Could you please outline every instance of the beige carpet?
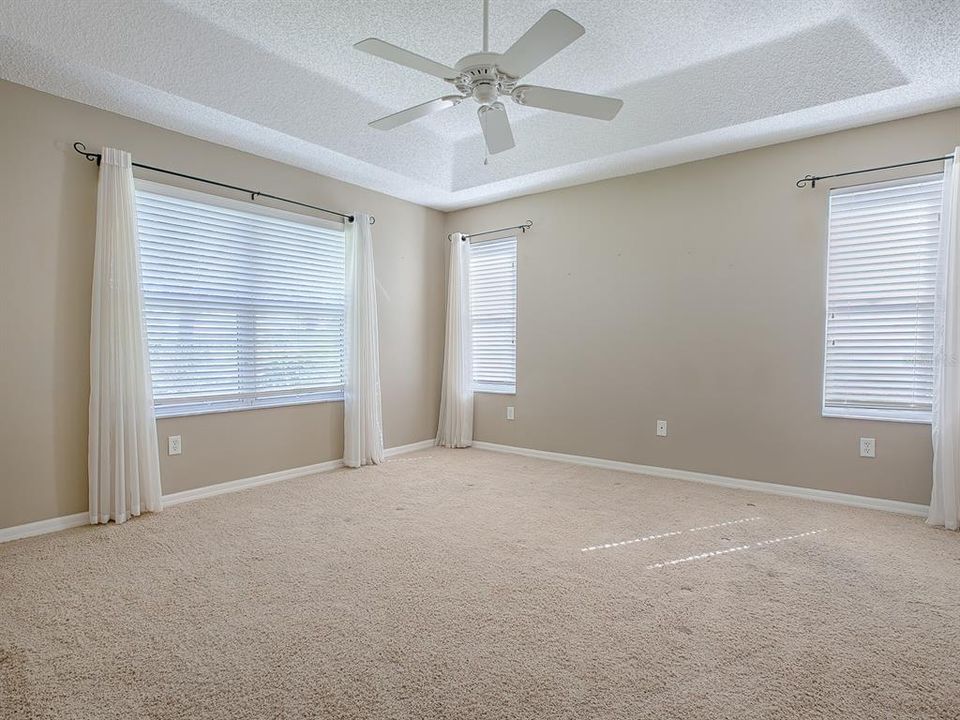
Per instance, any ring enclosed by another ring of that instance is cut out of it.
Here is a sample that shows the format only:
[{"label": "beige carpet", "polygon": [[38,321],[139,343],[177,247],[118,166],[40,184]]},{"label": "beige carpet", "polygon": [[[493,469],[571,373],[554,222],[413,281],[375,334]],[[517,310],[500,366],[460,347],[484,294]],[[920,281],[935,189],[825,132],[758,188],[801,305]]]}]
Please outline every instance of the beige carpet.
[{"label": "beige carpet", "polygon": [[771,719],[816,718],[960,718],[960,534],[926,528],[919,519],[477,451],[432,450],[359,471],[340,471],[190,503],[116,527],[85,528],[0,545],[0,718],[25,718],[612,718]]}]

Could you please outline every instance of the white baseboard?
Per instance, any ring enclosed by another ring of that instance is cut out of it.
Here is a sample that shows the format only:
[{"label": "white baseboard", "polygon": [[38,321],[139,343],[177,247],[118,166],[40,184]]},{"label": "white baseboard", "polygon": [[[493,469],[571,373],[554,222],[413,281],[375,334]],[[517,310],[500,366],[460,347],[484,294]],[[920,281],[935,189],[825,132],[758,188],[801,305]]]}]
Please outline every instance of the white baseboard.
[{"label": "white baseboard", "polygon": [[431,439],[385,449],[383,454],[387,458],[412,452],[424,449],[435,447],[435,439]]},{"label": "white baseboard", "polygon": [[162,502],[164,508],[199,499],[242,490],[258,486],[319,473],[327,472],[342,467],[342,460],[334,460],[315,464],[308,465],[241,479],[200,487],[194,489],[163,495]]},{"label": "white baseboard", "polygon": [[[474,448],[639,474],[704,483],[728,487],[924,517],[928,512],[928,506],[924,505],[815,489],[769,483],[689,471],[658,467],[626,462],[517,447],[479,441],[473,443]],[[163,496],[163,506],[167,507],[202,498],[214,496],[290,479],[334,470],[342,466],[342,460],[334,460],[169,494]],[[89,522],[88,513],[84,512],[0,529],[0,543],[85,525]],[[434,447],[435,441],[431,439],[386,449],[384,455],[390,457]]]},{"label": "white baseboard", "polygon": [[[341,459],[319,463],[216,484],[164,495],[161,500],[164,508],[199,499],[242,490],[258,486],[329,471],[344,467]],[[66,516],[58,517],[6,528],[0,528],[0,543],[89,524],[89,514],[84,512]],[[435,439],[431,439],[385,449],[384,456],[391,457],[435,446]]]},{"label": "white baseboard", "polygon": [[928,514],[929,506],[905,502],[802,487],[763,482],[690,471],[644,465],[626,462],[517,447],[479,441],[474,441],[474,448],[594,467],[617,470],[631,473],[710,484],[727,487],[818,501],[924,517]]},{"label": "white baseboard", "polygon": [[[198,499],[237,491],[258,486],[309,475],[327,472],[344,466],[341,458],[311,465],[299,467],[202,487],[163,496],[163,506],[166,507]],[[434,439],[384,449],[384,456],[387,458],[434,446]]]},{"label": "white baseboard", "polygon": [[6,528],[0,528],[0,543],[12,540],[44,534],[84,525],[89,523],[89,512],[84,512],[71,515],[52,518]]}]

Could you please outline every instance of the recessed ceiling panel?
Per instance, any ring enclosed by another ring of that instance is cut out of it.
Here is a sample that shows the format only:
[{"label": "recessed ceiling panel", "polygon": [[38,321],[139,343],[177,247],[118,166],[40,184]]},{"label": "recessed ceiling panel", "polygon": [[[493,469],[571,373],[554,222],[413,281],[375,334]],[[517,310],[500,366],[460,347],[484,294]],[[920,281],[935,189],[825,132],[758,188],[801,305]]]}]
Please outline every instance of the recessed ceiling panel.
[{"label": "recessed ceiling panel", "polygon": [[909,81],[895,64],[855,25],[844,17],[748,48],[611,91],[624,100],[624,107],[614,121],[608,123],[553,113],[532,113],[516,104],[508,105],[518,143],[513,152],[490,159],[486,165],[482,142],[475,136],[458,141],[457,156],[468,160],[454,166],[454,190],[460,190],[540,170],[559,167],[644,146],[652,146],[672,140],[823,105],[904,85]]}]

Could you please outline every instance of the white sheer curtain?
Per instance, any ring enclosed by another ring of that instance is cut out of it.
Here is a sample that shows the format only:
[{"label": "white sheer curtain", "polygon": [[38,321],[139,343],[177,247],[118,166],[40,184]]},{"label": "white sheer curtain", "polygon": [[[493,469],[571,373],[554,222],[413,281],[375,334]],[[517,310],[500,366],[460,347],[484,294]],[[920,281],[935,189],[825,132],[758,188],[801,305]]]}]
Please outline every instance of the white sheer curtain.
[{"label": "white sheer curtain", "polygon": [[941,219],[942,233],[940,269],[935,317],[934,371],[934,391],[932,433],[934,455],[933,470],[933,487],[927,523],[955,530],[960,529],[960,420],[960,146],[952,159],[947,161],[944,170],[944,205]]},{"label": "white sheer curtain", "polygon": [[384,456],[383,448],[376,292],[371,226],[368,214],[354,213],[354,221],[346,223],[346,298],[344,420],[344,464],[350,467],[382,463]]},{"label": "white sheer curtain", "polygon": [[472,350],[470,316],[469,274],[470,262],[470,243],[459,233],[453,233],[450,245],[447,285],[446,325],[439,424],[436,444],[447,447],[467,447],[472,444],[474,395],[472,387]]},{"label": "white sheer curtain", "polygon": [[148,350],[142,311],[139,247],[134,184],[130,154],[121,150],[103,148],[99,174],[95,258],[92,294],[88,455],[89,523],[123,522],[146,511],[159,511],[161,507],[161,488],[158,451]]}]

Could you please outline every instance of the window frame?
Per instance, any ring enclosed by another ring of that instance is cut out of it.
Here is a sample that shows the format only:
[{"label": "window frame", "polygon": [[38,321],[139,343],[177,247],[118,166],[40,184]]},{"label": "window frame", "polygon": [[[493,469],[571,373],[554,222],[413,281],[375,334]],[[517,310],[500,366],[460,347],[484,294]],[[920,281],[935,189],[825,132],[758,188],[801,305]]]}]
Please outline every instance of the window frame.
[{"label": "window frame", "polygon": [[[471,388],[474,393],[501,395],[516,395],[517,391],[519,369],[518,362],[519,310],[519,245],[518,236],[514,234],[509,234],[498,237],[488,238],[476,241],[464,240],[475,245],[480,245],[502,241],[512,240],[515,246],[514,253],[514,334],[513,339],[514,361],[514,370],[513,383],[509,385],[505,384],[479,383],[471,376]],[[471,296],[471,355],[473,352],[473,309]],[[472,248],[471,249],[471,274],[473,265]],[[468,284],[472,283],[472,278],[468,276]]]},{"label": "window frame", "polygon": [[[900,177],[876,182],[838,186],[830,189],[827,200],[827,213],[825,250],[823,270],[823,289],[824,305],[823,320],[821,380],[821,418],[860,420],[932,425],[932,410],[916,410],[869,407],[847,407],[827,406],[827,394],[828,338],[830,315],[829,307],[830,289],[830,269],[832,214],[832,199],[834,191],[865,190],[880,189],[886,187],[895,187],[902,184],[939,178],[943,182],[944,172],[935,172]],[[936,265],[937,277],[939,281],[942,259],[942,239],[938,244],[938,255]],[[939,216],[941,240],[943,231],[942,224],[942,204]]]},{"label": "window frame", "polygon": [[[154,416],[158,419],[254,410],[331,402],[342,402],[344,398],[343,383],[337,390],[303,392],[291,394],[265,393],[257,397],[223,399],[214,397],[189,403],[157,403],[154,395],[153,399]],[[134,178],[135,194],[142,191],[224,208],[317,227],[345,235],[344,224],[313,215],[285,210],[252,202],[140,178]],[[142,262],[138,269],[142,292]],[[345,345],[340,351],[345,354]],[[138,247],[138,260],[141,251]]]}]

